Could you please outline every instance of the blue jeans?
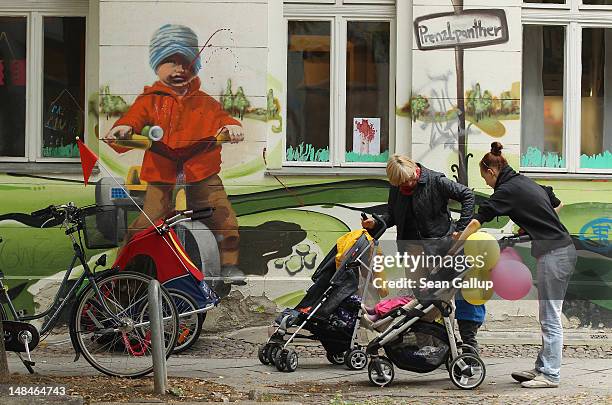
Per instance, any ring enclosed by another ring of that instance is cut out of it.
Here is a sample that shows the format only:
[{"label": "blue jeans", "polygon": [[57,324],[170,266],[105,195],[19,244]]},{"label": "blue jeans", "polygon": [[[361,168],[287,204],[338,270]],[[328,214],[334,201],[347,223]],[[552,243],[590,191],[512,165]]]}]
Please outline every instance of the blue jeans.
[{"label": "blue jeans", "polygon": [[542,345],[535,363],[535,368],[551,381],[558,383],[560,379],[560,372],[562,359],[563,339],[563,329],[561,319],[561,314],[564,298],[570,278],[574,270],[577,258],[576,251],[573,245],[555,249],[539,257],[537,263],[537,282],[539,305],[539,317],[542,334]]}]

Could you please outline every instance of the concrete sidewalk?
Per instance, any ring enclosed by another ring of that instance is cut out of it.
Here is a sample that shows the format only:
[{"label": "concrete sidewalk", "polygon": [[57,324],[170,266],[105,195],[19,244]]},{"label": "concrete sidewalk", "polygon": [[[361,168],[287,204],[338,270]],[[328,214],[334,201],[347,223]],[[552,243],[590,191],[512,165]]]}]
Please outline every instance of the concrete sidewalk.
[{"label": "concrete sidewalk", "polygon": [[[491,403],[509,404],[542,403],[552,404],[567,402],[573,404],[612,403],[612,354],[608,338],[596,341],[604,348],[599,351],[589,347],[582,356],[566,347],[562,373],[562,384],[558,389],[531,390],[522,388],[510,376],[511,371],[532,369],[535,356],[535,347],[519,343],[525,340],[524,333],[482,334],[482,344],[495,343],[483,349],[483,357],[486,367],[486,379],[478,389],[471,391],[458,390],[452,383],[444,366],[429,374],[416,374],[395,368],[395,381],[383,389],[371,386],[368,380],[367,370],[351,371],[342,366],[333,366],[320,354],[325,352],[316,341],[297,347],[300,356],[298,370],[293,373],[278,372],[275,367],[261,365],[257,359],[257,348],[268,339],[268,327],[253,327],[222,334],[204,335],[187,353],[171,357],[168,362],[169,376],[203,379],[226,385],[259,401],[281,400],[312,404],[329,403],[344,405],[347,399],[358,404],[423,403],[430,405],[453,402],[486,404]],[[33,353],[37,362],[35,369],[40,374],[50,376],[92,376],[101,375],[81,357],[75,364],[73,350],[66,336],[57,335],[48,345],[43,345]],[[26,374],[26,370],[14,354],[9,354],[10,371]],[[586,343],[585,334],[574,333],[575,343]],[[360,340],[367,341],[372,337],[363,335]]]},{"label": "concrete sidewalk", "polygon": [[[563,382],[558,389],[531,390],[522,388],[510,378],[509,373],[514,370],[529,369],[533,367],[533,359],[519,358],[484,358],[487,375],[484,383],[475,391],[460,391],[452,384],[445,369],[441,368],[427,374],[416,374],[396,369],[396,377],[393,384],[383,389],[370,386],[366,371],[349,371],[344,366],[332,366],[323,358],[301,358],[297,371],[293,373],[278,372],[274,367],[261,365],[257,359],[207,359],[195,356],[183,355],[170,357],[168,364],[169,376],[200,378],[231,386],[240,391],[256,392],[260,399],[272,395],[279,395],[286,400],[314,403],[329,403],[329,399],[341,390],[343,398],[358,398],[362,400],[371,397],[383,398],[402,402],[419,398],[425,402],[432,404],[443,398],[462,398],[466,401],[491,402],[494,398],[499,403],[532,403],[535,399],[544,400],[549,397],[549,403],[558,403],[562,397],[576,403],[594,403],[612,403],[612,359],[565,359],[562,371]],[[36,371],[42,375],[69,376],[99,375],[83,358],[73,363],[73,356],[62,355],[37,359]],[[27,373],[15,355],[9,355],[9,365],[12,372]]]}]

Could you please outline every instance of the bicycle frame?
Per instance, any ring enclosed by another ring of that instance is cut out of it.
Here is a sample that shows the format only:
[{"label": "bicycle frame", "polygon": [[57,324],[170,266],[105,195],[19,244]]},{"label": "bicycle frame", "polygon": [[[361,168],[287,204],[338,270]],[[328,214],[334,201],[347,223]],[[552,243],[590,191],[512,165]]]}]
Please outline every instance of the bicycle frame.
[{"label": "bicycle frame", "polygon": [[[14,306],[9,296],[0,279],[0,286],[8,305],[10,311],[15,321],[26,322],[43,318],[51,314],[49,319],[43,324],[39,332],[42,335],[54,328],[59,317],[67,302],[76,297],[86,278],[92,284],[96,294],[104,310],[110,318],[122,325],[123,323],[107,306],[102,294],[97,285],[95,278],[95,273],[91,271],[86,260],[80,234],[81,230],[77,227],[71,228],[66,231],[73,243],[74,255],[51,305],[44,312],[30,316],[20,316]],[[84,270],[75,283],[70,289],[65,297],[61,298],[61,294],[73,270],[78,259]],[[79,233],[79,242],[74,236],[75,231]]]}]

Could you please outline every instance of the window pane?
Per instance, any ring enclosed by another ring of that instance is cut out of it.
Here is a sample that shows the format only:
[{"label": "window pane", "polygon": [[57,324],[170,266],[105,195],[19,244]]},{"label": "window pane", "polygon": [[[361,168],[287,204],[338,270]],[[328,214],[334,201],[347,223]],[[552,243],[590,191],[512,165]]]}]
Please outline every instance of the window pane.
[{"label": "window pane", "polygon": [[43,130],[42,157],[60,157],[65,158],[78,157],[78,150],[74,137],[83,135],[84,111],[85,75],[85,17],[44,17],[44,62],[43,73],[44,77],[43,90]]},{"label": "window pane", "polygon": [[581,100],[582,104],[581,113],[581,146],[580,167],[585,168],[612,168],[612,29],[596,28],[584,28],[583,32],[582,49],[582,83]]},{"label": "window pane", "polygon": [[289,21],[288,27],[287,84],[287,120],[286,161],[329,162],[330,109],[331,49],[331,23],[327,21]]},{"label": "window pane", "polygon": [[25,157],[26,87],[26,39],[27,21],[26,17],[0,17],[0,98],[1,102],[0,107],[0,156],[9,157]]},{"label": "window pane", "polygon": [[347,162],[386,162],[389,154],[389,114],[390,66],[390,24],[386,22],[355,22],[348,22],[347,29],[346,110],[347,125],[345,158]]},{"label": "window pane", "polygon": [[612,0],[583,0],[583,4],[588,5],[612,5]]},{"label": "window pane", "polygon": [[563,155],[564,137],[564,68],[565,46],[565,28],[560,26],[537,26],[525,25],[523,31],[523,76],[521,130],[521,167],[536,167],[561,168],[566,167],[566,161]]}]

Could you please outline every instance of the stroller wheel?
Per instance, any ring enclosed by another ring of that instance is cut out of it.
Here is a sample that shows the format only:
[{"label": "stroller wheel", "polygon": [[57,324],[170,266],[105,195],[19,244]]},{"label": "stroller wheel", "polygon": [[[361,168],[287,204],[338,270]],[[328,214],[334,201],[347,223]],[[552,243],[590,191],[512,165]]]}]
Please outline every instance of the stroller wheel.
[{"label": "stroller wheel", "polygon": [[478,355],[478,351],[472,346],[467,344],[462,344],[459,348],[461,351],[461,353],[470,353],[476,355]]},{"label": "stroller wheel", "polygon": [[278,353],[282,348],[282,346],[278,344],[272,343],[268,351],[268,364],[270,364],[275,365],[277,352]]},{"label": "stroller wheel", "polygon": [[260,362],[265,365],[269,365],[270,363],[269,357],[270,345],[271,344],[267,343],[266,344],[260,347],[258,351],[258,357]]},{"label": "stroller wheel", "polygon": [[298,355],[296,351],[292,349],[281,349],[276,352],[275,362],[276,368],[280,371],[294,372],[297,368],[298,364]]},{"label": "stroller wheel", "polygon": [[368,360],[366,353],[360,349],[354,349],[346,354],[345,359],[345,363],[348,368],[352,370],[361,370],[365,368],[367,364]]},{"label": "stroller wheel", "polygon": [[462,389],[473,389],[479,386],[484,380],[486,375],[486,371],[484,363],[477,355],[470,353],[465,353],[460,355],[451,362],[449,374],[454,385]]},{"label": "stroller wheel", "polygon": [[[176,354],[180,353],[192,347],[198,339],[201,333],[206,314],[204,313],[197,313],[186,317],[179,317],[179,335],[173,353]],[[179,290],[169,290],[169,293],[173,300],[180,315],[181,314],[193,311],[198,309],[197,304],[191,296]]]},{"label": "stroller wheel", "polygon": [[368,373],[369,379],[372,384],[376,386],[383,387],[389,384],[393,381],[394,377],[394,368],[392,363],[388,359],[384,357],[380,357],[375,359],[370,362],[368,369]]},{"label": "stroller wheel", "polygon": [[[475,348],[470,345],[464,344],[462,344],[462,345],[458,347],[460,355],[461,354],[466,353],[470,353],[475,355],[478,356],[478,352]],[[452,358],[450,352],[449,353],[446,359],[445,364],[447,371],[450,372],[450,367],[452,360]]]},{"label": "stroller wheel", "polygon": [[326,355],[328,361],[333,364],[337,365],[341,365],[345,364],[345,358],[346,352],[339,353],[333,354],[327,352]]}]

